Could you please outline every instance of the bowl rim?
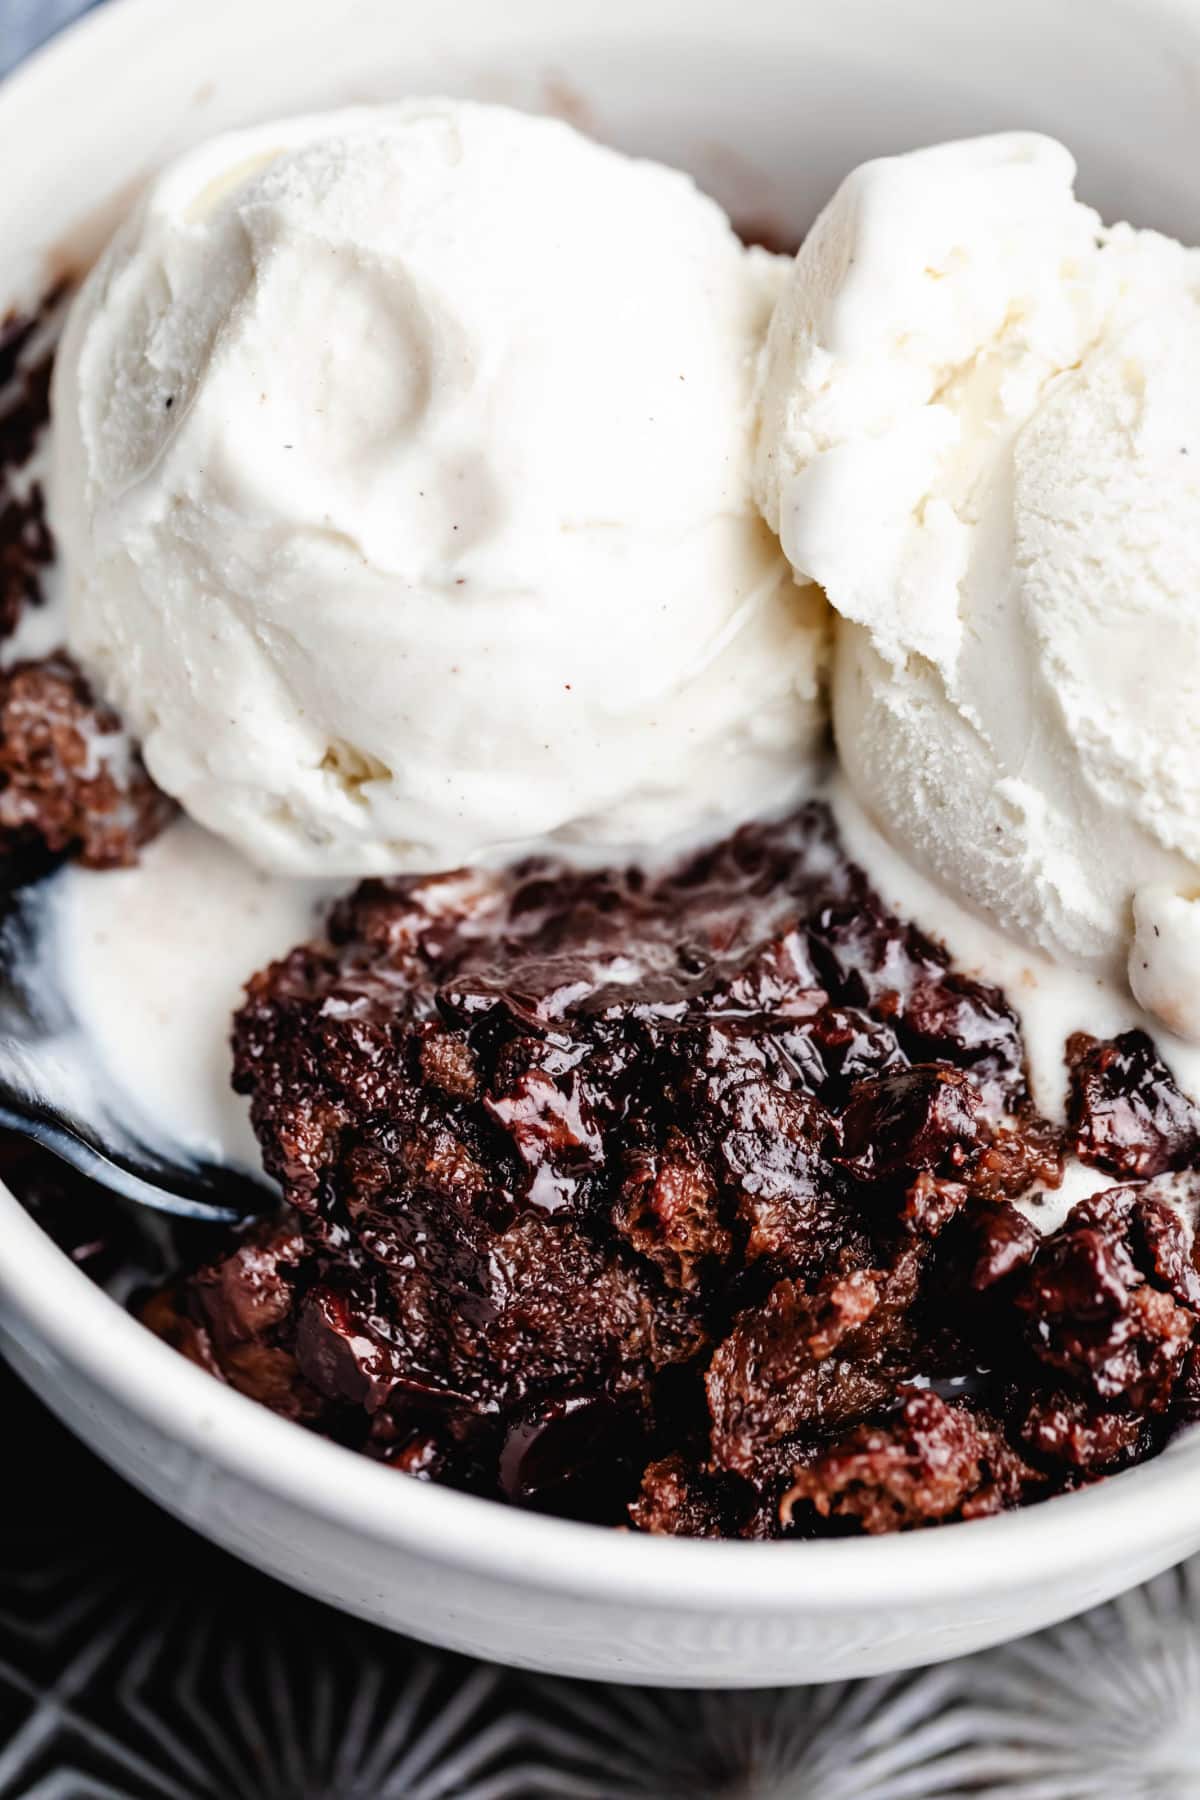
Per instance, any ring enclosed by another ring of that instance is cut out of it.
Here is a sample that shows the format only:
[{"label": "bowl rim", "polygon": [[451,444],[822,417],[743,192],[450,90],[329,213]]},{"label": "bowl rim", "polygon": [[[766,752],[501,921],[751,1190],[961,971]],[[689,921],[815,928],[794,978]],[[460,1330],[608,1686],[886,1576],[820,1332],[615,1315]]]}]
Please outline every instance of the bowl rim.
[{"label": "bowl rim", "polygon": [[[214,1379],[154,1335],[75,1266],[7,1188],[0,1183],[0,1320],[33,1361],[83,1375],[123,1408],[232,1478],[380,1547],[421,1556],[492,1581],[521,1584],[611,1607],[653,1605],[683,1614],[859,1613],[906,1605],[932,1606],[1013,1588],[1057,1584],[1099,1561],[1110,1546],[1176,1544],[1191,1532],[1200,1540],[1193,1485],[1200,1462],[1200,1430],[1180,1436],[1157,1458],[1088,1489],[998,1516],[887,1537],[763,1544],[647,1536],[545,1516],[411,1479],[286,1420]],[[0,110],[36,109],[41,91],[98,42],[135,44],[139,33],[169,19],[173,0],[107,0],[52,37],[0,81]],[[1124,0],[1130,9],[1169,15],[1200,36],[1193,0]]]}]

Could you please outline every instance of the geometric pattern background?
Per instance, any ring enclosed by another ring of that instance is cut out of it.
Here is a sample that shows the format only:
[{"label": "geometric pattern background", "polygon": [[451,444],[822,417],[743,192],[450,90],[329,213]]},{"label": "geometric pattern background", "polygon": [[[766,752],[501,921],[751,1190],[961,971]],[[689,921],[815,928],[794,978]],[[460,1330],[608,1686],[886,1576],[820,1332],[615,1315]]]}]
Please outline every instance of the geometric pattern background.
[{"label": "geometric pattern background", "polygon": [[[136,1496],[64,1432],[0,1365],[0,1800],[540,1800],[918,1800],[993,1795],[999,1800],[1200,1800],[1200,1560],[1064,1627],[936,1670],[822,1688],[730,1694],[662,1692],[540,1680],[426,1650],[303,1599],[225,1556]],[[89,5],[89,0],[0,0],[0,73]]]},{"label": "geometric pattern background", "polygon": [[1003,1800],[1196,1800],[1200,1793],[1200,1562],[1062,1628],[940,1669],[820,1688],[725,1694],[610,1688],[530,1677],[427,1650],[302,1598],[219,1552],[137,1495],[87,1453],[0,1365],[0,1800],[513,1800],[910,1800],[991,1795]]}]

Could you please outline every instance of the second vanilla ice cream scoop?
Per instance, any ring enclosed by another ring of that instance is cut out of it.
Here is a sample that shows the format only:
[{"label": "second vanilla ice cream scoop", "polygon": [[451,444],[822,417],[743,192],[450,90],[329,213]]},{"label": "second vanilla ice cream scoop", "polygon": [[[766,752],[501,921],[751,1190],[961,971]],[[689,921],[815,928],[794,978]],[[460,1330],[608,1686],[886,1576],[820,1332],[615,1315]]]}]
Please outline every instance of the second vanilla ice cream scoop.
[{"label": "second vanilla ice cream scoop", "polygon": [[801,579],[820,583],[838,614],[833,703],[839,753],[858,801],[911,862],[1012,936],[1059,961],[1122,980],[1174,1033],[1200,1040],[1200,253],[1152,232],[1106,226],[1073,196],[1074,161],[1060,144],[1028,133],[946,145],[864,165],[847,179],[806,240],[772,321],[764,369],[756,483],[761,505]]},{"label": "second vanilla ice cream scoop", "polygon": [[67,560],[71,648],[138,736],[151,774],[194,817],[270,869],[336,877],[444,867],[543,846],[582,857],[656,853],[789,803],[801,790],[822,732],[823,601],[796,586],[752,499],[753,370],[786,263],[740,245],[724,214],[683,175],[603,149],[559,122],[453,101],[421,101],[281,122],[212,140],[162,172],[77,297],[56,367],[52,514]]}]

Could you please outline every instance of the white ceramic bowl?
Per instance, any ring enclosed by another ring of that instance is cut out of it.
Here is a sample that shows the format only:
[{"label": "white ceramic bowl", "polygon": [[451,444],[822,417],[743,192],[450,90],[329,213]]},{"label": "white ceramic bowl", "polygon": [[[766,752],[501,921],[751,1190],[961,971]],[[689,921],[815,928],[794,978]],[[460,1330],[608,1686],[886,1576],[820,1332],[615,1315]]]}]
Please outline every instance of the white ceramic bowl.
[{"label": "white ceramic bowl", "polygon": [[[1029,125],[1061,134],[1079,153],[1084,193],[1108,211],[1200,240],[1200,0],[624,0],[115,0],[56,43],[0,91],[0,301],[88,254],[143,174],[197,136],[281,111],[445,89],[563,111],[615,142],[689,165],[736,212],[802,227],[847,167],[864,155],[985,129]],[[1099,1488],[1006,1517],[892,1539],[767,1546],[654,1540],[539,1518],[406,1480],[266,1413],[180,1359],[86,1282],[6,1193],[0,1192],[0,1345],[29,1383],[103,1457],[181,1518],[251,1562],[351,1612],[463,1651],[567,1674],[661,1683],[728,1686],[824,1680],[935,1660],[1033,1629],[1110,1596],[1200,1547],[1200,1435]]]}]

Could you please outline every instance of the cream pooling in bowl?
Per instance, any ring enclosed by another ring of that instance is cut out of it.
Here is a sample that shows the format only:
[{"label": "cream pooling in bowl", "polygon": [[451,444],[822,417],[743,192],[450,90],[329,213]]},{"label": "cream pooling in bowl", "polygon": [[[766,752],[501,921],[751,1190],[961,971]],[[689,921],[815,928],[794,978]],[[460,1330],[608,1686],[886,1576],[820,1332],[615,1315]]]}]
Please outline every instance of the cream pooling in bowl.
[{"label": "cream pooling in bowl", "polygon": [[740,245],[720,209],[680,174],[600,148],[559,123],[463,102],[423,101],[278,123],[211,141],[161,174],[83,289],[69,324],[55,383],[54,515],[69,569],[71,646],[140,738],[151,774],[197,819],[270,869],[326,877],[450,866],[546,843],[575,856],[647,852],[787,803],[801,790],[821,731],[822,607],[813,593],[796,591],[749,495],[753,365],[784,264]]}]

